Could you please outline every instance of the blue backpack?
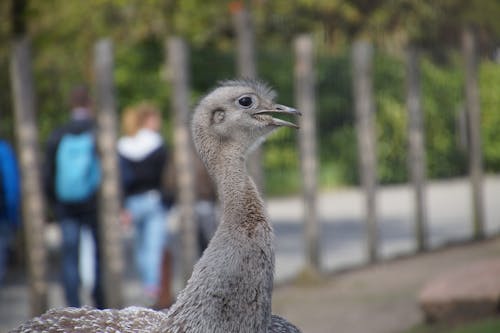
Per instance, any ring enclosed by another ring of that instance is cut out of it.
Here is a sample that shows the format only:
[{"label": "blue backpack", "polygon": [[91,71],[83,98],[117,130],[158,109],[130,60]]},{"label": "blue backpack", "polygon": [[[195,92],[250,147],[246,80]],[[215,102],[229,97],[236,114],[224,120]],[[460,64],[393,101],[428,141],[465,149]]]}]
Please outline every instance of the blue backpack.
[{"label": "blue backpack", "polygon": [[6,141],[0,140],[0,223],[6,220],[10,225],[15,226],[19,225],[20,221],[20,180],[17,160],[14,152],[10,145]]},{"label": "blue backpack", "polygon": [[58,200],[62,202],[73,203],[83,202],[91,197],[97,190],[101,181],[101,171],[100,162],[96,153],[94,136],[92,132],[86,132],[79,134],[65,134],[59,143],[56,154],[56,164],[55,193]]}]

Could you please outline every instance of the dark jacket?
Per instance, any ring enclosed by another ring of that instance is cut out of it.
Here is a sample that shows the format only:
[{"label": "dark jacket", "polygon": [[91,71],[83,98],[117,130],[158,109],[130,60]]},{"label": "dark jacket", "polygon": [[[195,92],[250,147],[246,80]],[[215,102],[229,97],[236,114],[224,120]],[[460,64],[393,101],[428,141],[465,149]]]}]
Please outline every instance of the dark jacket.
[{"label": "dark jacket", "polygon": [[93,120],[89,119],[81,119],[79,120],[72,120],[54,131],[49,138],[46,149],[46,155],[44,173],[44,188],[47,198],[53,209],[57,219],[62,219],[70,217],[78,217],[97,213],[97,192],[84,201],[76,203],[65,203],[58,200],[55,192],[56,166],[56,155],[59,143],[65,134],[80,134],[87,131],[95,131],[95,124]]},{"label": "dark jacket", "polygon": [[167,150],[163,141],[159,135],[150,131],[142,131],[134,137],[129,137],[121,138],[118,143],[118,149],[120,164],[120,170],[123,194],[125,198],[132,195],[146,192],[152,190],[156,190],[165,195],[162,187],[164,171],[167,160]]}]

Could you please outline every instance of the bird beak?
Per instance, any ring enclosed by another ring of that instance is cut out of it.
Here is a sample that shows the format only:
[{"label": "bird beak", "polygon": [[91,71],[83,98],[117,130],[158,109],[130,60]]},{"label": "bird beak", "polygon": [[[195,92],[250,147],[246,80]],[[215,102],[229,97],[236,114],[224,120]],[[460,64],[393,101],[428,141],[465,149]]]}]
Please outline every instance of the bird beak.
[{"label": "bird beak", "polygon": [[[293,108],[283,105],[279,104],[275,104],[272,110],[260,110],[253,113],[254,115],[261,114],[277,114],[275,113],[287,114],[297,116],[301,116],[301,112]],[[298,129],[300,127],[299,126],[293,123],[277,118],[272,117],[272,121],[271,124],[277,126],[283,126],[290,127]]]}]

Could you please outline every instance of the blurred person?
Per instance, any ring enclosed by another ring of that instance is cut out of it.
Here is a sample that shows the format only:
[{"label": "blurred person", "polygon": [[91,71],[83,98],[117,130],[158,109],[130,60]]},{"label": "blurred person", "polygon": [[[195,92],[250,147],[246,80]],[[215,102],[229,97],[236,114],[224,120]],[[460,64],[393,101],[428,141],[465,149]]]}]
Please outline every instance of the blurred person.
[{"label": "blurred person", "polygon": [[[163,199],[162,179],[167,160],[167,149],[160,132],[162,121],[160,111],[151,104],[141,103],[135,107],[129,108],[124,111],[122,118],[122,128],[124,135],[118,142],[118,151],[120,159],[120,168],[124,199],[124,221],[130,223],[134,230],[134,252],[136,265],[142,281],[145,295],[152,305],[158,297],[161,287],[161,269],[163,251],[167,244],[167,222],[166,209]],[[170,278],[163,282],[170,288]]]},{"label": "blurred person", "polygon": [[96,128],[91,107],[91,103],[87,88],[83,86],[73,88],[70,95],[71,117],[67,123],[53,132],[48,140],[45,165],[44,180],[46,194],[61,228],[62,237],[61,270],[66,302],[68,306],[81,307],[79,292],[81,282],[79,273],[80,251],[80,237],[82,228],[89,228],[94,244],[94,284],[92,294],[95,308],[104,308],[103,290],[101,284],[101,276],[97,206],[97,194],[101,179],[101,169],[96,147]]},{"label": "blurred person", "polygon": [[6,274],[9,258],[9,253],[16,230],[19,228],[21,222],[20,215],[20,179],[17,159],[11,146],[6,140],[0,140],[0,287]]}]

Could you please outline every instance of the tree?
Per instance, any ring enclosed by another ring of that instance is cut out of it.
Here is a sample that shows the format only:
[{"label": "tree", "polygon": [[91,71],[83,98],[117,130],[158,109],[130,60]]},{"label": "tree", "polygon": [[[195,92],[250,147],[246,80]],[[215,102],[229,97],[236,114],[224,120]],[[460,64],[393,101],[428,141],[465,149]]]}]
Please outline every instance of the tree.
[{"label": "tree", "polygon": [[26,2],[13,0],[12,5],[12,48],[10,68],[15,115],[15,123],[18,145],[20,152],[19,156],[22,181],[23,214],[23,221],[28,257],[28,265],[31,315],[38,315],[46,311],[48,306],[46,272],[46,253],[43,235],[45,213],[40,180],[40,171],[38,157],[38,139],[35,113],[36,107],[33,78],[31,64],[31,55],[30,40],[25,36],[26,23],[25,19],[26,7]]}]

